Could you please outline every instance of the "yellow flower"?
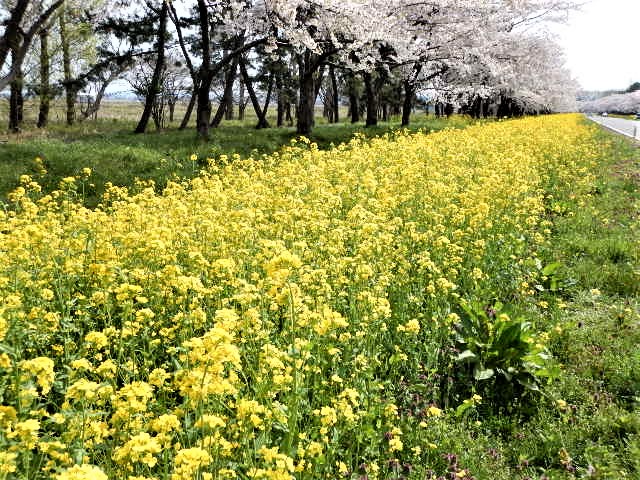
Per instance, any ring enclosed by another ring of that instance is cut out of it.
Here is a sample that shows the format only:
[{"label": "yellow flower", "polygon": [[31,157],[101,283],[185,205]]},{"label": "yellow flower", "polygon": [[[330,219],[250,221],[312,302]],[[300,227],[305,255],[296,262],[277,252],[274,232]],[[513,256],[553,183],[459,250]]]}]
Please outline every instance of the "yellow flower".
[{"label": "yellow flower", "polygon": [[13,452],[0,452],[0,475],[4,478],[7,474],[11,473],[16,472],[17,466],[16,467],[17,454]]},{"label": "yellow flower", "polygon": [[1,355],[0,353],[0,369],[7,369],[11,368],[12,364],[11,358],[6,353],[2,353]]},{"label": "yellow flower", "polygon": [[70,367],[75,370],[84,371],[92,371],[93,367],[91,363],[86,358],[82,358],[80,359],[74,360],[69,363]]},{"label": "yellow flower", "polygon": [[93,346],[98,349],[106,348],[109,344],[108,337],[102,332],[92,331],[85,335],[85,341]]},{"label": "yellow flower", "polygon": [[211,457],[204,449],[197,447],[192,447],[194,448],[182,449],[178,451],[174,458],[174,470],[171,476],[171,480],[191,480],[196,473],[200,468],[205,467],[211,463]]},{"label": "yellow flower", "polygon": [[175,414],[163,414],[156,419],[151,422],[151,427],[155,432],[162,433],[166,433],[174,430],[178,430],[182,427],[178,418]]},{"label": "yellow flower", "polygon": [[335,409],[331,407],[327,406],[323,406],[318,413],[320,417],[321,424],[324,426],[329,426],[334,425],[337,421],[337,413]]},{"label": "yellow flower", "polygon": [[38,437],[38,432],[40,428],[40,422],[34,419],[29,419],[27,420],[15,423],[12,430],[7,434],[7,438],[18,438],[23,444],[25,448],[32,449],[35,447]]},{"label": "yellow flower", "polygon": [[393,436],[389,441],[389,448],[390,452],[398,451],[402,451],[403,447],[403,443],[399,437],[397,436]]},{"label": "yellow flower", "polygon": [[114,461],[132,471],[131,463],[142,463],[150,467],[155,466],[158,460],[154,455],[160,453],[162,449],[161,445],[156,438],[152,437],[147,432],[142,432],[132,437],[122,446],[115,449],[112,456]]},{"label": "yellow flower", "polygon": [[306,451],[309,456],[314,457],[321,455],[323,451],[323,447],[321,443],[314,441],[313,441],[306,447]]},{"label": "yellow flower", "polygon": [[440,408],[434,406],[430,406],[427,410],[427,415],[431,417],[437,417],[441,416],[443,412],[442,411]]},{"label": "yellow flower", "polygon": [[31,360],[21,361],[20,366],[23,371],[27,372],[36,377],[36,382],[40,387],[43,395],[48,394],[55,378],[54,367],[54,361],[47,357],[38,357]]},{"label": "yellow flower", "polygon": [[401,327],[403,327],[402,331],[410,333],[415,335],[419,333],[420,331],[420,324],[418,320],[416,319],[410,319],[406,324]]},{"label": "yellow flower", "polygon": [[108,480],[107,475],[99,467],[92,465],[84,464],[82,465],[76,465],[58,474],[54,475],[54,480]]},{"label": "yellow flower", "polygon": [[342,475],[346,475],[349,473],[349,469],[345,463],[341,461],[340,461],[336,463],[336,465],[338,468],[338,472]]},{"label": "yellow flower", "polygon": [[394,404],[390,403],[385,406],[384,411],[384,415],[387,417],[396,417],[398,414],[398,407]]},{"label": "yellow flower", "polygon": [[171,375],[165,370],[161,368],[156,368],[150,373],[148,381],[152,385],[160,388]]},{"label": "yellow flower", "polygon": [[226,426],[226,422],[220,417],[216,415],[210,414],[204,414],[196,421],[195,426],[201,428],[215,429],[216,428],[223,428]]},{"label": "yellow flower", "polygon": [[104,378],[111,377],[116,374],[117,370],[117,366],[113,360],[109,359],[100,364],[95,370],[96,373]]},{"label": "yellow flower", "polygon": [[46,301],[50,301],[53,300],[54,296],[54,292],[51,290],[47,288],[43,288],[45,289],[42,289],[40,294],[42,299]]},{"label": "yellow flower", "polygon": [[64,187],[75,183],[76,180],[75,177],[69,176],[70,177],[65,177],[60,181],[61,188],[65,188]]}]

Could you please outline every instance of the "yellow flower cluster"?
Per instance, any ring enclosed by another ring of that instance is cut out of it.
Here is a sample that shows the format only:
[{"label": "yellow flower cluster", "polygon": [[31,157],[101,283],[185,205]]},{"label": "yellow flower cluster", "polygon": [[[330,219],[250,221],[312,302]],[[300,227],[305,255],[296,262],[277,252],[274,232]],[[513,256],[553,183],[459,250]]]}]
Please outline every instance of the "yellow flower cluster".
[{"label": "yellow flower cluster", "polygon": [[12,197],[12,209],[0,211],[0,392],[0,478],[25,478],[24,466],[39,465],[41,477],[59,480],[147,478],[181,480],[200,478],[338,478],[366,464],[368,478],[388,478],[391,460],[419,462],[433,449],[428,430],[444,412],[433,403],[418,417],[410,417],[393,392],[414,370],[418,376],[438,331],[448,332],[458,320],[460,298],[534,297],[539,270],[536,252],[550,234],[547,190],[550,185],[570,185],[577,191],[591,183],[589,169],[599,153],[591,130],[574,115],[508,121],[430,134],[399,133],[368,141],[359,138],[324,152],[304,139],[260,159],[231,159],[211,166],[192,181],[171,182],[158,194],[152,185],[140,184],[135,191],[113,186],[108,189],[102,205],[92,211],[72,201],[73,176],[62,181],[65,192],[46,195],[24,187]]}]

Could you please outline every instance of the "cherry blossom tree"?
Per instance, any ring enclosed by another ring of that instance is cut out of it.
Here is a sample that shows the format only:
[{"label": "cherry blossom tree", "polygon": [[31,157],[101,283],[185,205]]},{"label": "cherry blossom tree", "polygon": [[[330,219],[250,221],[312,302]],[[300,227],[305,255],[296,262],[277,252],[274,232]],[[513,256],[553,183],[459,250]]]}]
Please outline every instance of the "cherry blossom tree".
[{"label": "cherry blossom tree", "polygon": [[[489,103],[504,98],[523,111],[548,111],[567,101],[575,85],[564,68],[556,44],[542,31],[544,22],[561,21],[575,4],[568,0],[495,0],[484,2],[464,0],[146,0],[111,12],[116,16],[133,18],[132,11],[154,5],[163,19],[155,30],[167,30],[166,43],[146,39],[136,43],[136,49],[156,56],[156,71],[162,71],[160,49],[179,50],[190,74],[198,135],[206,138],[212,125],[211,91],[215,80],[225,77],[225,102],[233,97],[234,76],[246,57],[272,81],[260,87],[268,91],[274,82],[279,102],[282,97],[282,75],[275,71],[286,57],[297,73],[297,131],[302,134],[309,133],[314,123],[315,102],[328,71],[332,92],[340,91],[336,78],[345,79],[344,91],[354,106],[358,102],[356,85],[362,80],[367,103],[367,124],[376,124],[379,97],[383,108],[402,106],[403,124],[407,125],[417,92],[428,89],[434,99],[466,106],[475,112],[484,111]],[[13,5],[5,17],[17,17],[24,0],[3,0]],[[4,65],[10,49],[0,41],[0,59]],[[9,20],[0,34],[2,40],[12,36]],[[38,0],[42,5],[55,6],[54,0]],[[352,118],[357,118],[360,108],[352,108]],[[266,92],[253,92],[255,99]],[[250,71],[244,77],[251,78],[254,72]]]},{"label": "cherry blossom tree", "polygon": [[622,114],[631,114],[640,112],[640,90],[627,93],[608,95],[595,100],[580,103],[579,107],[581,111],[591,113],[599,113],[608,112]]}]

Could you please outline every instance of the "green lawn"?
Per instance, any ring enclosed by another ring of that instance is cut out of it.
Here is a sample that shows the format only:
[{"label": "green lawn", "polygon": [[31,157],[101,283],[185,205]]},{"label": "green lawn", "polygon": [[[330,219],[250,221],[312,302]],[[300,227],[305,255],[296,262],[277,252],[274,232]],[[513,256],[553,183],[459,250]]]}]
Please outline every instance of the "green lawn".
[{"label": "green lawn", "polygon": [[[553,354],[562,371],[557,381],[549,385],[545,393],[549,400],[526,419],[496,419],[492,428],[502,432],[507,454],[513,462],[522,464],[523,478],[570,479],[574,478],[621,479],[640,479],[640,335],[640,150],[624,139],[602,131],[602,160],[596,172],[598,180],[589,195],[583,198],[573,196],[569,185],[563,197],[557,199],[558,211],[553,213],[554,244],[546,253],[545,263],[557,262],[562,266],[552,274],[559,288],[550,297],[550,310],[542,315],[550,322],[563,325],[561,332],[556,332]],[[548,477],[539,477],[544,470]]]}]

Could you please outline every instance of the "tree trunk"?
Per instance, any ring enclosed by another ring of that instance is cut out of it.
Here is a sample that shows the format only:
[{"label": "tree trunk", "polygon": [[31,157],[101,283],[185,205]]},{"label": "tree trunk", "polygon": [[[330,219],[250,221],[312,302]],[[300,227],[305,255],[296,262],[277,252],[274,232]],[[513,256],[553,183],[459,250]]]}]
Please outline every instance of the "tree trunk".
[{"label": "tree trunk", "polygon": [[179,127],[179,130],[184,130],[187,126],[197,99],[197,88],[195,88],[192,93],[184,116]]},{"label": "tree trunk", "polygon": [[66,108],[66,119],[67,125],[73,125],[75,122],[75,113],[76,89],[72,82],[70,43],[68,36],[67,25],[67,21],[64,8],[63,8],[60,14],[59,19],[60,35],[62,51],[64,80],[63,83],[65,88]]},{"label": "tree trunk", "polygon": [[212,80],[206,73],[201,80],[199,85],[197,97],[197,117],[196,121],[197,125],[197,132],[200,137],[207,140],[209,136],[209,129],[212,107],[209,95]]},{"label": "tree trunk", "polygon": [[[322,86],[324,75],[325,65],[320,65],[318,72],[314,76],[314,92],[312,102],[313,115],[312,118],[312,127],[315,126],[315,104]],[[311,70],[318,68],[316,60],[311,66]]]},{"label": "tree trunk", "polygon": [[256,128],[269,128],[269,124],[267,122],[267,114],[271,99],[275,77],[276,76],[271,72],[269,80],[267,91],[264,104],[262,111],[262,118],[264,121],[264,126],[260,126],[260,122]]},{"label": "tree trunk", "polygon": [[[235,72],[237,69],[237,63],[233,61],[233,65],[225,72],[224,81],[224,88],[223,95],[219,103],[218,107],[210,125],[211,128],[217,128],[224,117],[226,119],[230,119],[228,116],[229,109],[231,109],[231,118],[233,113],[233,103],[232,90],[235,77]],[[228,53],[225,49],[224,56]]]},{"label": "tree trunk", "polygon": [[213,128],[217,128],[222,120],[225,114],[229,108],[233,109],[233,86],[235,79],[238,64],[238,60],[235,58],[225,75],[225,86],[224,93],[210,126]]},{"label": "tree trunk", "polygon": [[213,66],[211,63],[209,31],[209,20],[206,0],[198,0],[198,8],[202,47],[202,62],[200,72],[201,81],[198,90],[197,113],[197,130],[199,138],[208,139],[211,113],[211,102],[209,98],[209,92],[214,76],[218,74],[224,67],[241,55],[252,48],[265,42],[265,38],[258,39],[245,44],[242,36],[237,37],[236,45],[236,49],[226,55]]},{"label": "tree trunk", "polygon": [[258,39],[245,44],[242,36],[237,37],[236,49],[226,55],[213,66],[211,62],[211,51],[209,31],[209,19],[206,0],[198,0],[198,7],[202,53],[202,61],[200,71],[200,81],[198,89],[197,110],[197,132],[199,137],[203,139],[208,139],[209,135],[209,127],[211,116],[211,102],[209,96],[210,89],[213,79],[222,69],[236,58],[252,48],[265,42],[265,38]]},{"label": "tree trunk", "polygon": [[239,84],[239,93],[238,114],[238,118],[240,121],[244,121],[245,115],[246,104],[245,99],[245,88],[244,81],[240,77]]},{"label": "tree trunk", "polygon": [[448,103],[445,105],[444,112],[447,118],[449,118],[454,112],[454,108],[453,104],[449,103]]},{"label": "tree trunk", "polygon": [[48,42],[49,34],[48,30],[44,29],[39,33],[40,41],[40,101],[37,128],[44,128],[47,126],[50,107],[50,99],[51,95],[50,90],[50,58],[48,46]]},{"label": "tree trunk", "polygon": [[479,119],[481,115],[482,109],[482,100],[480,96],[475,96],[471,106],[471,114],[472,118]]},{"label": "tree trunk", "polygon": [[323,117],[327,119],[328,123],[333,123],[333,113],[332,106],[328,105],[330,101],[332,105],[332,100],[331,93],[329,92],[323,101]]},{"label": "tree trunk", "polygon": [[333,97],[332,99],[333,101],[332,105],[333,109],[333,123],[339,123],[339,97],[338,84],[335,72],[333,65],[331,65],[329,69],[329,73],[331,81]]},{"label": "tree trunk", "polygon": [[385,102],[383,102],[381,107],[382,115],[382,121],[384,122],[388,122],[389,118],[389,111],[388,104]]},{"label": "tree trunk", "polygon": [[236,79],[237,73],[237,61],[238,60],[234,61],[230,71],[230,79],[228,80],[230,83],[228,96],[227,94],[226,99],[225,112],[224,116],[225,120],[234,120],[234,109],[233,88]]},{"label": "tree trunk", "polygon": [[298,108],[297,129],[297,134],[306,135],[310,133],[314,123],[314,112],[316,93],[313,71],[311,68],[313,54],[308,50],[298,57],[299,71],[299,89],[300,91]]},{"label": "tree trunk", "polygon": [[200,40],[202,51],[202,64],[201,64],[197,98],[197,114],[196,125],[198,136],[204,139],[208,139],[209,135],[209,127],[212,107],[209,94],[213,77],[211,70],[211,53],[208,10],[205,0],[197,0],[200,31]]},{"label": "tree trunk", "polygon": [[287,102],[285,106],[285,118],[289,126],[292,126],[293,124],[292,107],[291,103]]},{"label": "tree trunk", "polygon": [[225,107],[224,112],[224,119],[227,120],[233,120],[235,115],[234,108],[233,95],[231,95]]},{"label": "tree trunk", "polygon": [[280,68],[275,78],[277,99],[277,127],[282,127],[284,123],[285,107],[285,103],[283,87],[283,82],[282,73]]},{"label": "tree trunk", "polygon": [[[159,18],[159,22],[157,48],[157,57],[153,75],[145,100],[145,104],[143,112],[138,124],[134,132],[138,134],[145,132],[150,118],[152,114],[154,106],[158,100],[157,98],[161,91],[161,80],[163,71],[165,67],[165,47],[168,13],[168,0],[163,0]],[[157,119],[154,119],[157,128],[160,128]]]},{"label": "tree trunk", "polygon": [[179,127],[179,130],[184,130],[187,126],[190,120],[197,98],[198,87],[197,78],[194,84],[191,96],[184,116]]},{"label": "tree trunk", "polygon": [[504,95],[501,94],[500,97],[498,104],[497,111],[497,116],[498,118],[502,118],[506,116],[507,114],[507,101]]},{"label": "tree trunk", "polygon": [[360,121],[360,113],[358,101],[358,96],[356,86],[356,80],[355,76],[352,72],[349,76],[348,84],[349,92],[349,106],[351,119],[351,123],[356,123]]},{"label": "tree trunk", "polygon": [[408,80],[404,80],[404,98],[402,110],[402,117],[401,126],[405,127],[410,125],[410,117],[412,109],[414,96],[415,96],[415,89],[413,84]]},{"label": "tree trunk", "polygon": [[258,129],[265,128],[269,128],[269,124],[263,114],[263,110],[260,105],[255,91],[253,87],[253,83],[247,72],[246,66],[244,58],[241,58],[239,64],[242,77],[244,85],[245,85],[258,120],[256,127]]},{"label": "tree trunk", "polygon": [[102,99],[103,99],[106,89],[117,76],[112,73],[107,79],[104,79],[97,94],[92,106],[85,111],[82,115],[83,120],[88,118],[92,116],[97,120],[97,114],[100,108]]},{"label": "tree trunk", "polygon": [[9,130],[16,133],[19,132],[23,119],[23,104],[24,104],[22,91],[23,87],[23,76],[21,68],[17,68],[17,73],[10,84],[10,100],[9,123]]},{"label": "tree trunk", "polygon": [[378,122],[377,112],[378,108],[378,101],[376,93],[374,89],[372,75],[368,72],[364,72],[363,76],[365,84],[365,88],[367,104],[366,121],[365,127],[376,126]]},{"label": "tree trunk", "polygon": [[482,117],[487,119],[489,112],[490,103],[488,98],[484,99],[484,100],[482,104]]}]

